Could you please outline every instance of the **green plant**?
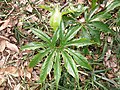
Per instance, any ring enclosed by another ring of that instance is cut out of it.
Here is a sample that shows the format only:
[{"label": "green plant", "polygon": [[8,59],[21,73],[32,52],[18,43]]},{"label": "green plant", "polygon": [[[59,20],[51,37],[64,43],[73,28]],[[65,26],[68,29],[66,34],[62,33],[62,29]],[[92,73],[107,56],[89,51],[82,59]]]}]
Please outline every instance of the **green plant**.
[{"label": "green plant", "polygon": [[58,30],[54,33],[53,37],[50,37],[46,34],[40,30],[38,29],[33,28],[31,29],[33,33],[39,37],[39,38],[43,40],[43,42],[33,42],[29,44],[22,47],[22,49],[30,49],[34,50],[40,48],[41,50],[34,56],[29,65],[30,67],[34,67],[37,63],[41,61],[43,57],[47,56],[44,63],[43,63],[40,74],[40,82],[43,83],[47,75],[51,70],[53,66],[54,70],[54,77],[56,81],[57,87],[61,74],[61,63],[63,59],[65,67],[66,68],[69,74],[71,74],[76,80],[78,84],[79,80],[78,72],[77,68],[76,63],[84,68],[88,69],[89,70],[93,70],[87,61],[87,59],[82,55],[81,55],[79,51],[77,51],[73,50],[71,46],[75,46],[79,47],[93,44],[93,42],[88,39],[84,38],[73,39],[76,34],[82,26],[78,25],[75,25],[71,28],[67,30],[69,32],[65,33],[64,31],[65,31],[63,23],[62,22]]},{"label": "green plant", "polygon": [[[114,35],[114,31],[111,29],[107,23],[103,23],[103,21],[112,17],[111,13],[109,12],[111,11],[115,8],[119,6],[120,6],[119,1],[116,0],[111,4],[107,6],[105,10],[101,11],[98,12],[99,6],[94,4],[93,3],[92,9],[89,10],[89,7],[85,7],[81,5],[78,5],[77,7],[71,4],[67,7],[63,7],[65,8],[61,10],[61,13],[59,10],[59,15],[57,15],[61,18],[57,20],[59,22],[53,22],[55,12],[54,9],[47,6],[41,5],[40,7],[45,9],[51,12],[53,12],[53,14],[51,17],[50,23],[52,23],[51,26],[54,30],[54,34],[51,37],[39,29],[32,28],[31,31],[41,39],[43,40],[40,42],[33,42],[29,44],[22,47],[22,49],[30,49],[34,50],[39,49],[38,54],[35,55],[32,59],[29,65],[31,67],[33,67],[45,58],[45,60],[42,66],[40,74],[40,81],[42,84],[45,80],[47,76],[53,68],[54,70],[54,77],[56,84],[56,85],[58,89],[58,85],[61,75],[62,68],[61,70],[61,68],[62,64],[60,63],[64,62],[64,65],[68,73],[73,76],[78,84],[78,88],[79,86],[79,80],[78,69],[77,65],[81,65],[80,66],[89,70],[92,70],[92,68],[85,57],[81,54],[80,55],[80,51],[74,49],[74,47],[78,47],[77,48],[93,44],[95,44],[95,41],[99,46],[100,44],[100,33],[103,32],[106,34],[108,34],[109,33]],[[77,20],[78,17],[83,17],[85,21],[81,22],[82,21]],[[81,31],[80,35],[82,35],[77,38],[75,38],[76,34],[77,34]],[[106,88],[96,81],[93,82],[100,86]],[[98,0],[93,0],[96,1]]]}]

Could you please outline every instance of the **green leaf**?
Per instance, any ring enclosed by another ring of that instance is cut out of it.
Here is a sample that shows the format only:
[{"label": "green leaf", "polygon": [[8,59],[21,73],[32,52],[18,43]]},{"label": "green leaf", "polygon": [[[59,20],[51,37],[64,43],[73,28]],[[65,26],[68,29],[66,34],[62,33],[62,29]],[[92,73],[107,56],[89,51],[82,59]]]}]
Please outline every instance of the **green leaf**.
[{"label": "green leaf", "polygon": [[92,8],[94,8],[95,7],[98,0],[92,0]]},{"label": "green leaf", "polygon": [[83,27],[81,28],[82,32],[80,36],[81,36],[81,38],[91,39],[91,38],[88,31],[85,27]]},{"label": "green leaf", "polygon": [[91,17],[90,21],[92,22],[93,21],[99,21],[111,18],[111,14],[107,12],[106,14],[106,11],[102,11],[100,12],[99,12],[92,17]]},{"label": "green leaf", "polygon": [[91,10],[88,17],[88,20],[92,19],[91,18],[96,12],[99,8],[98,4],[97,6],[96,6],[92,9]]},{"label": "green leaf", "polygon": [[83,26],[77,25],[76,26],[72,26],[71,28],[66,31],[68,31],[65,37],[65,41],[71,40],[77,33],[81,28]]},{"label": "green leaf", "polygon": [[32,42],[28,44],[21,47],[22,50],[34,50],[40,48],[44,48],[45,46],[43,43],[39,42]]},{"label": "green leaf", "polygon": [[58,7],[58,5],[55,9],[55,10],[50,18],[50,25],[53,29],[54,30],[56,31],[58,28],[62,19],[62,16],[60,11]]},{"label": "green leaf", "polygon": [[66,15],[65,15],[61,18],[63,18],[63,20],[65,27],[66,27],[71,24],[74,24],[75,23],[75,19],[69,16],[69,17]]},{"label": "green leaf", "polygon": [[57,52],[55,58],[54,71],[54,76],[56,83],[57,88],[58,88],[58,84],[61,76],[61,72],[60,61],[60,54],[61,53]]},{"label": "green leaf", "polygon": [[100,44],[100,31],[96,30],[91,27],[88,26],[89,30],[92,40],[94,40],[94,42],[96,42],[99,46]]},{"label": "green leaf", "polygon": [[47,75],[48,74],[49,74],[52,68],[54,57],[53,59],[54,52],[55,51],[51,52],[43,64],[40,72],[40,82],[43,83],[44,82]]},{"label": "green leaf", "polygon": [[55,31],[53,36],[52,39],[52,45],[55,46],[56,44],[57,39],[58,41],[59,35],[59,30],[58,30],[56,31]]},{"label": "green leaf", "polygon": [[108,5],[106,11],[105,9],[106,13],[110,11],[115,9],[115,8],[120,6],[120,0],[119,1],[115,1],[111,3]]},{"label": "green leaf", "polygon": [[44,5],[39,5],[40,8],[47,10],[50,12],[54,11],[53,10],[50,6]]},{"label": "green leaf", "polygon": [[66,43],[66,46],[77,46],[78,48],[81,47],[89,45],[94,44],[94,42],[89,40],[90,39],[82,38],[80,39],[75,39],[70,41]]},{"label": "green leaf", "polygon": [[34,56],[30,62],[29,66],[32,67],[36,66],[42,59],[46,54],[47,56],[47,54],[49,51],[49,49],[45,49],[47,50],[40,52]]},{"label": "green leaf", "polygon": [[44,41],[48,42],[49,44],[50,42],[50,38],[47,34],[42,31],[38,29],[33,28],[31,29],[34,34],[38,36],[38,37]]},{"label": "green leaf", "polygon": [[108,25],[103,23],[104,22],[97,21],[95,21],[91,23],[90,26],[93,26],[97,28],[97,29],[101,29],[99,30],[105,33],[114,33],[109,27]]},{"label": "green leaf", "polygon": [[115,1],[109,4],[105,10],[100,12],[93,16],[94,17],[90,20],[93,21],[98,21],[111,18],[111,14],[109,13],[110,11],[115,9],[115,8],[120,6],[120,0],[116,1]]},{"label": "green leaf", "polygon": [[59,29],[59,35],[60,39],[63,39],[64,35],[63,32],[65,29],[63,21],[61,21]]},{"label": "green leaf", "polygon": [[[75,15],[78,14],[80,15],[79,16],[89,7],[85,6],[84,6],[80,4],[76,5],[78,6],[76,7],[72,4],[70,5],[69,6],[64,8],[62,11],[62,15],[73,14]],[[78,15],[77,15],[77,16],[78,16]]]},{"label": "green leaf", "polygon": [[75,63],[71,56],[64,51],[62,51],[62,54],[65,65],[65,67],[70,75],[72,75],[77,81],[78,83],[79,81],[79,77],[77,68]]},{"label": "green leaf", "polygon": [[70,53],[73,57],[74,59],[77,63],[78,64],[82,67],[88,69],[88,70],[92,70],[92,68],[88,62],[86,57],[85,57],[81,54],[80,53],[80,52],[72,50],[73,49],[67,49],[65,50],[69,52],[67,53]]}]

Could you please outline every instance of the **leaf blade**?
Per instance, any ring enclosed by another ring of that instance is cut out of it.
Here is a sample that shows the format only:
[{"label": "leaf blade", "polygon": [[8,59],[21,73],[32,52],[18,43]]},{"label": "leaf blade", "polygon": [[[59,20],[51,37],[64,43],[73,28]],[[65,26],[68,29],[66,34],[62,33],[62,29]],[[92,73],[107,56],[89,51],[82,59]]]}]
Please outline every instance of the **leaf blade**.
[{"label": "leaf blade", "polygon": [[38,29],[32,28],[31,31],[41,39],[44,41],[46,41],[46,42],[50,43],[50,37],[45,33]]},{"label": "leaf blade", "polygon": [[53,55],[54,51],[51,53],[50,54],[43,64],[41,69],[40,78],[40,82],[43,83],[44,82],[46,77],[49,72],[50,74],[50,72],[52,68],[53,62],[52,58],[53,60]]},{"label": "leaf blade", "polygon": [[40,52],[33,57],[29,64],[29,67],[33,67],[42,60],[42,59],[49,51],[49,49],[46,50],[42,52]]},{"label": "leaf blade", "polygon": [[74,61],[71,56],[64,51],[62,51],[62,55],[65,63],[65,67],[70,75],[72,75],[77,81],[78,82],[79,82],[79,78],[78,71],[77,67]]},{"label": "leaf blade", "polygon": [[95,21],[90,24],[90,25],[95,27],[99,29],[101,29],[99,30],[105,33],[114,33],[109,27],[108,25],[103,23],[104,22],[97,21]]},{"label": "leaf blade", "polygon": [[92,68],[88,62],[86,58],[87,57],[85,57],[81,54],[80,53],[75,51],[71,49],[67,49],[65,50],[69,52],[67,53],[70,53],[73,57],[74,59],[77,63],[78,64],[82,67],[88,69],[88,70],[92,70]]},{"label": "leaf blade", "polygon": [[44,48],[45,45],[43,43],[37,42],[32,42],[28,44],[21,47],[22,50],[34,50],[40,48]]},{"label": "leaf blade", "polygon": [[82,39],[75,39],[66,43],[66,46],[77,46],[78,48],[81,47],[89,45],[94,44],[94,42],[90,40],[85,38],[80,38]]},{"label": "leaf blade", "polygon": [[77,33],[80,29],[82,26],[77,25],[69,29],[68,30],[68,31],[65,37],[65,41],[71,40]]},{"label": "leaf blade", "polygon": [[58,86],[58,84],[60,79],[61,73],[60,60],[60,55],[59,54],[61,53],[57,52],[56,55],[55,61],[56,60],[54,67],[54,76],[56,83],[57,88]]}]

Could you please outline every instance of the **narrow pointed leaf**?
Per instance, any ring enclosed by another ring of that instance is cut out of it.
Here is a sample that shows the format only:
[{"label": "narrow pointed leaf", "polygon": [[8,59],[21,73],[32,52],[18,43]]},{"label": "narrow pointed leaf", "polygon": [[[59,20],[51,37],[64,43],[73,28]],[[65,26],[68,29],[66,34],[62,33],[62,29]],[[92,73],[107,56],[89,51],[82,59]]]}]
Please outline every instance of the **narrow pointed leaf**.
[{"label": "narrow pointed leaf", "polygon": [[46,54],[47,56],[47,54],[49,51],[49,49],[44,50],[46,51],[40,52],[34,56],[30,62],[29,66],[32,67],[36,66],[36,64],[38,64],[42,59]]},{"label": "narrow pointed leaf", "polygon": [[115,9],[115,8],[120,6],[120,0],[116,1],[115,1],[108,5],[106,9],[103,11],[102,11],[97,14],[95,14],[91,20],[92,21],[98,21],[111,18],[111,14],[109,13],[110,11]]},{"label": "narrow pointed leaf", "polygon": [[94,42],[90,40],[85,38],[80,38],[82,39],[75,39],[66,43],[66,46],[77,46],[78,48],[81,47],[89,45],[94,44]]},{"label": "narrow pointed leaf", "polygon": [[32,42],[26,45],[21,47],[22,50],[34,50],[40,48],[44,48],[45,46],[43,43],[39,42]]},{"label": "narrow pointed leaf", "polygon": [[80,66],[89,70],[92,70],[92,68],[88,62],[86,57],[85,57],[81,54],[80,53],[75,51],[71,49],[66,49],[68,52],[69,53],[72,55],[77,64],[81,65]]},{"label": "narrow pointed leaf", "polygon": [[72,75],[78,82],[79,80],[78,70],[74,61],[71,56],[64,51],[63,50],[62,54],[65,65],[66,70],[67,68],[68,73]]},{"label": "narrow pointed leaf", "polygon": [[108,5],[106,10],[104,11],[108,12],[115,9],[116,7],[120,6],[120,0],[117,0]]},{"label": "narrow pointed leaf", "polygon": [[49,44],[50,42],[50,38],[47,34],[42,31],[38,29],[33,28],[31,29],[34,34],[38,36],[38,37],[44,41],[48,42]]},{"label": "narrow pointed leaf", "polygon": [[99,8],[98,4],[97,6],[94,7],[90,12],[88,18],[88,20],[91,19],[91,18],[96,12]]},{"label": "narrow pointed leaf", "polygon": [[64,33],[65,27],[63,21],[61,21],[60,26],[58,29],[59,31],[59,37],[62,42],[64,37],[63,31]]},{"label": "narrow pointed leaf", "polygon": [[53,56],[54,52],[50,53],[49,55],[43,64],[41,69],[40,76],[40,81],[42,84],[45,80],[48,73],[49,74],[52,68],[53,62],[53,58],[54,60]]},{"label": "narrow pointed leaf", "polygon": [[55,61],[56,59],[55,63],[54,68],[54,76],[56,83],[57,88],[58,88],[58,84],[61,76],[61,72],[60,61],[60,53],[56,53]]},{"label": "narrow pointed leaf", "polygon": [[109,27],[108,25],[103,23],[104,22],[96,21],[94,23],[93,21],[90,25],[95,27],[99,29],[101,29],[99,30],[105,33],[114,33]]},{"label": "narrow pointed leaf", "polygon": [[52,45],[54,46],[55,45],[57,40],[58,40],[59,36],[59,30],[58,30],[56,31],[55,31],[53,36],[52,39]]},{"label": "narrow pointed leaf", "polygon": [[110,13],[105,11],[102,11],[100,12],[96,14],[94,14],[93,18],[92,16],[90,20],[91,22],[94,21],[99,21],[111,18],[111,14]]},{"label": "narrow pointed leaf", "polygon": [[72,26],[72,28],[68,29],[68,31],[65,37],[65,41],[71,40],[77,33],[81,28],[81,26],[79,25],[75,25],[77,26]]}]

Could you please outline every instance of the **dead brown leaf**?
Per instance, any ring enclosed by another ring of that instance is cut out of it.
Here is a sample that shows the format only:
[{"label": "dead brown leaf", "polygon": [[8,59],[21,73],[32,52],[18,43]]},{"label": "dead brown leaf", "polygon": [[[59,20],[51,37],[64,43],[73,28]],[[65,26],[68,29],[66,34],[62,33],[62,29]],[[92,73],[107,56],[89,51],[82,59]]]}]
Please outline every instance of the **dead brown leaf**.
[{"label": "dead brown leaf", "polygon": [[33,71],[32,74],[32,80],[36,81],[39,80],[39,77],[35,71]]},{"label": "dead brown leaf", "polygon": [[4,65],[5,61],[3,58],[5,57],[3,57],[1,61],[0,59],[0,67],[2,67]]},{"label": "dead brown leaf", "polygon": [[32,12],[33,8],[32,9],[31,5],[28,5],[26,8],[26,9],[28,12]]},{"label": "dead brown leaf", "polygon": [[0,75],[8,75],[9,74],[14,76],[17,77],[19,76],[18,71],[18,69],[17,68],[13,66],[11,66],[4,68],[0,68]]},{"label": "dead brown leaf", "polygon": [[31,73],[27,72],[26,73],[26,77],[29,79],[31,79]]},{"label": "dead brown leaf", "polygon": [[15,84],[14,90],[20,90],[21,84],[20,83],[16,85]]},{"label": "dead brown leaf", "polygon": [[6,29],[4,28],[8,27],[9,21],[10,23],[10,18],[6,20],[5,20],[3,24],[1,25],[0,30],[0,31]]},{"label": "dead brown leaf", "polygon": [[9,39],[3,36],[0,36],[0,41],[3,40],[8,40],[9,42]]},{"label": "dead brown leaf", "polygon": [[19,51],[18,47],[14,44],[10,43],[11,42],[6,41],[6,47],[12,51],[19,53]]},{"label": "dead brown leaf", "polygon": [[84,3],[85,0],[78,0],[77,2],[81,4],[85,4]]},{"label": "dead brown leaf", "polygon": [[6,44],[6,42],[7,41],[4,40],[0,41],[0,52],[3,52],[5,48]]},{"label": "dead brown leaf", "polygon": [[16,37],[11,36],[10,39],[12,42],[16,42],[18,41],[14,38]]},{"label": "dead brown leaf", "polygon": [[18,21],[17,17],[13,16],[13,18],[12,16],[9,22],[8,27],[14,27],[18,22]]},{"label": "dead brown leaf", "polygon": [[[0,73],[0,86],[5,80],[4,75],[1,75]],[[2,90],[1,87],[0,90]]]},{"label": "dead brown leaf", "polygon": [[5,73],[9,73],[13,74],[16,73],[17,69],[17,68],[13,66],[8,66],[10,67],[5,68]]}]

